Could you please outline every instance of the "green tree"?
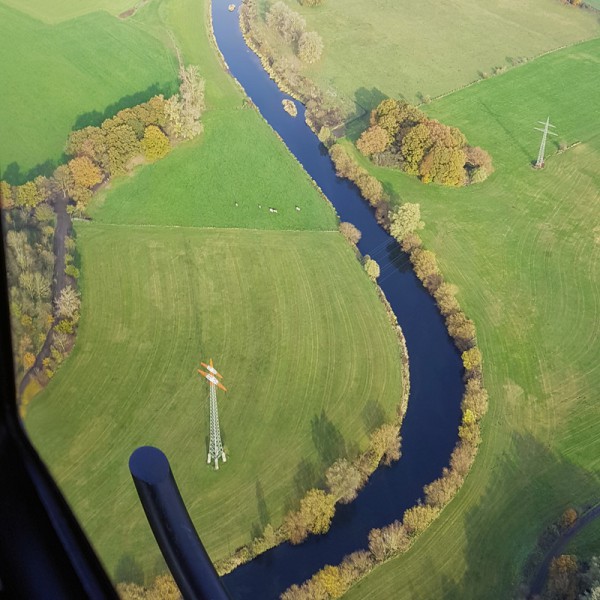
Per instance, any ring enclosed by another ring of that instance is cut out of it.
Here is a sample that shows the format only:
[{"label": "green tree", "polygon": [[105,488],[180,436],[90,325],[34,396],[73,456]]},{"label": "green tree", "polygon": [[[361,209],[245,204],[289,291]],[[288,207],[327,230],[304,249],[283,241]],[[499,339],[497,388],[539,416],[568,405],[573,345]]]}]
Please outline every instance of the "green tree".
[{"label": "green tree", "polygon": [[17,187],[16,188],[15,206],[27,209],[35,208],[37,205],[44,201],[43,195],[37,185],[32,180],[24,184]]},{"label": "green tree", "polygon": [[312,64],[320,60],[324,47],[323,41],[320,35],[316,32],[312,31],[313,32],[304,32],[299,36],[297,51],[298,56],[304,63]]},{"label": "green tree", "polygon": [[153,162],[166,156],[169,152],[171,148],[169,140],[159,127],[151,125],[146,127],[143,138],[141,141],[142,150],[146,159]]},{"label": "green tree", "polygon": [[370,156],[371,154],[384,152],[389,146],[391,142],[391,137],[388,131],[379,125],[373,125],[363,132],[357,142],[356,145],[359,151],[366,156]]},{"label": "green tree", "polygon": [[467,372],[480,371],[482,363],[482,358],[481,353],[479,349],[475,347],[465,351],[462,354],[462,359],[464,367]]}]

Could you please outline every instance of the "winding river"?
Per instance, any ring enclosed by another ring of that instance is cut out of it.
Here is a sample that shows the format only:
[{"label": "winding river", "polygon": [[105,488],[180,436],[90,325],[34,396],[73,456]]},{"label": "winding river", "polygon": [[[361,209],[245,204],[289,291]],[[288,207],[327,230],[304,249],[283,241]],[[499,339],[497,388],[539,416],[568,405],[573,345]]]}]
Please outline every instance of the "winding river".
[{"label": "winding river", "polygon": [[369,529],[386,525],[398,518],[421,497],[423,486],[439,476],[449,461],[449,457],[457,439],[457,430],[461,416],[460,404],[463,388],[460,357],[446,331],[443,320],[433,301],[414,274],[406,256],[402,254],[396,242],[377,224],[371,208],[363,201],[354,185],[338,178],[327,152],[304,121],[304,107],[298,104],[298,117],[292,118],[281,107],[285,96],[265,72],[257,56],[248,49],[240,31],[237,11],[229,13],[227,0],[212,0],[213,27],[218,46],[233,76],[238,80],[263,116],[333,204],[341,219],[352,223],[363,232],[358,249],[376,260],[382,269],[379,283],[386,295],[404,332],[410,357],[411,391],[408,408],[402,428],[402,458],[391,467],[378,469],[352,504],[338,507],[329,532],[322,536],[312,536],[302,545],[281,544],[224,577],[225,584],[234,598],[242,600],[275,599],[289,586],[303,581],[327,564],[338,564],[347,553],[366,548]]}]

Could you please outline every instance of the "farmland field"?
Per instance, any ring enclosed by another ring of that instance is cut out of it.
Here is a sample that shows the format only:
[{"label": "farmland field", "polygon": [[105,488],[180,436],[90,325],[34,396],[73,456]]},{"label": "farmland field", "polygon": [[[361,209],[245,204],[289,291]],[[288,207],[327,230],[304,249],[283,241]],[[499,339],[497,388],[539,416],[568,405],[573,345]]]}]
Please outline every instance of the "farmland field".
[{"label": "farmland field", "polygon": [[[421,236],[436,253],[447,279],[459,285],[461,304],[477,325],[479,343],[484,355],[484,374],[490,393],[490,412],[484,421],[483,444],[473,470],[461,492],[408,554],[384,565],[347,595],[352,598],[393,598],[430,599],[444,590],[444,598],[508,598],[517,585],[523,565],[541,532],[569,506],[581,507],[597,503],[600,471],[600,415],[598,408],[600,337],[600,171],[600,124],[594,111],[600,100],[600,82],[597,77],[599,39],[556,53],[433,103],[427,110],[443,122],[461,127],[470,141],[491,151],[497,171],[483,184],[457,190],[425,185],[406,175],[386,169],[371,169],[391,191],[405,201],[420,202],[426,226]],[[566,144],[581,143],[559,155],[551,142],[544,171],[532,170],[540,137],[532,126],[549,115]],[[575,98],[586,100],[573,107]]]},{"label": "farmland field", "polygon": [[13,183],[21,183],[29,171],[38,165],[46,163],[45,174],[51,173],[53,165],[60,161],[68,134],[76,126],[81,127],[92,122],[98,125],[98,118],[111,106],[133,105],[161,92],[169,96],[176,87],[176,60],[171,50],[132,20],[121,21],[102,11],[55,25],[47,25],[6,5],[5,1],[0,1],[0,51],[3,57],[0,76],[4,83],[0,100],[0,174]]},{"label": "farmland field", "polygon": [[[149,575],[156,571],[159,552],[153,541],[127,469],[128,456],[138,445],[153,444],[167,452],[193,519],[213,559],[219,558],[251,539],[251,531],[269,522],[278,525],[285,510],[297,500],[300,492],[320,479],[325,465],[346,448],[364,447],[373,409],[391,417],[401,396],[398,342],[373,288],[349,246],[337,232],[280,232],[131,227],[81,223],[76,230],[82,252],[83,294],[82,320],[75,350],[43,394],[32,402],[27,427],[109,569],[118,580],[129,578],[123,567],[131,557]],[[200,359],[214,358],[229,391],[220,397],[220,418],[229,462],[217,473],[206,467],[207,387],[196,372]]]},{"label": "farmland field", "polygon": [[[165,569],[136,496],[127,468],[128,455],[139,444],[156,444],[168,454],[190,512],[213,558],[221,558],[252,538],[268,521],[277,526],[305,489],[321,480],[325,468],[339,453],[364,447],[369,432],[382,417],[391,417],[401,397],[400,352],[396,336],[374,288],[351,249],[337,231],[336,215],[255,110],[243,107],[243,94],[223,69],[207,36],[207,3],[186,2],[151,2],[130,20],[155,40],[163,40],[167,26],[187,61],[199,65],[207,86],[203,133],[197,140],[176,149],[163,161],[140,168],[132,176],[113,181],[91,207],[92,223],[76,223],[77,246],[81,261],[82,317],[74,350],[47,387],[30,404],[25,425],[114,579],[143,582]],[[220,399],[221,424],[229,462],[217,474],[206,466],[207,389],[195,371],[200,360],[213,357],[230,391]],[[106,12],[66,20],[73,2],[61,4],[64,19],[57,27],[80,29],[81,19],[103,20],[113,28],[123,24]],[[40,160],[32,149],[23,148],[31,163]],[[110,59],[118,65],[129,52],[123,48],[121,56]],[[53,45],[50,50],[63,57],[64,47]],[[61,145],[68,134],[70,123],[62,129]],[[90,88],[81,104],[94,98]],[[114,89],[108,103],[120,100]],[[278,207],[278,214],[268,213],[268,206]]]},{"label": "farmland field", "polygon": [[[455,2],[380,0],[366,4],[361,0],[327,0],[317,8],[303,8],[294,0],[286,1],[307,19],[307,28],[316,30],[324,40],[325,48],[322,60],[305,70],[319,85],[339,95],[350,109],[356,103],[363,109],[370,109],[384,97],[403,97],[415,103],[418,94],[434,97],[475,81],[483,71],[491,74],[495,67],[508,66],[521,57],[529,58],[564,45],[596,36],[600,33],[597,13],[563,5],[557,0],[511,0],[503,2],[482,2],[475,0],[462,0]],[[260,0],[263,8],[268,0]]]}]

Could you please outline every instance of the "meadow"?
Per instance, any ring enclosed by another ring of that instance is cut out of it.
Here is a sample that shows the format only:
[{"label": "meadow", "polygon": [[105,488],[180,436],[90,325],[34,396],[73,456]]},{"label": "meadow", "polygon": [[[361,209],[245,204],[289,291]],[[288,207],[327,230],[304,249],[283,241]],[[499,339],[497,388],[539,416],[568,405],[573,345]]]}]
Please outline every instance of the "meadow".
[{"label": "meadow", "polygon": [[[339,235],[334,212],[254,110],[244,108],[244,95],[220,65],[208,31],[208,2],[150,2],[127,21],[167,47],[172,34],[186,62],[198,64],[207,84],[204,132],[198,140],[175,149],[169,157],[112,183],[91,208],[92,222],[76,222],[83,314],[73,352],[45,389],[31,401],[26,419],[27,429],[114,579],[147,582],[165,568],[144,516],[127,469],[128,454],[140,444],[155,444],[167,452],[193,519],[213,559],[221,558],[255,536],[269,521],[276,527],[304,490],[321,481],[325,467],[341,453],[364,449],[368,431],[393,414],[401,396],[400,351],[396,335],[372,284],[349,245]],[[206,466],[207,388],[195,371],[201,361],[213,357],[229,391],[220,398],[221,426],[229,460],[218,473]],[[108,22],[117,29],[123,23],[106,13],[94,13]],[[62,22],[59,26],[79,28],[79,18]],[[49,49],[60,59],[65,49],[57,44]],[[118,102],[120,92],[113,92],[107,103]],[[268,205],[278,207],[277,215],[268,212]],[[118,65],[128,56],[124,48]]]},{"label": "meadow", "polygon": [[[3,0],[0,4],[0,21],[1,25],[0,52],[3,58],[0,68],[0,77],[5,84],[0,97],[0,175],[12,183],[23,183],[28,174],[51,173],[54,166],[61,161],[67,136],[71,129],[101,122],[102,116],[108,109],[111,117],[118,109],[144,101],[159,92],[169,96],[177,88],[177,62],[171,50],[134,20],[122,21],[102,11],[53,25],[46,24],[11,7]],[[39,3],[49,8],[55,3]]]},{"label": "meadow", "polygon": [[[386,564],[349,593],[347,598],[434,598],[507,598],[515,592],[526,560],[541,533],[570,506],[580,508],[597,503],[600,474],[600,416],[597,405],[600,382],[600,319],[598,310],[600,295],[600,171],[600,127],[595,110],[600,100],[600,83],[597,74],[600,39],[540,58],[534,62],[451,95],[426,107],[428,113],[446,123],[460,127],[471,142],[490,151],[497,171],[483,184],[457,189],[427,186],[400,172],[371,168],[392,194],[404,201],[419,202],[426,227],[421,234],[427,246],[435,251],[447,280],[458,284],[460,304],[477,325],[479,343],[484,357],[484,377],[490,393],[490,410],[484,421],[482,445],[473,470],[459,494],[409,553]],[[532,170],[541,136],[533,127],[549,115],[566,145],[578,144],[558,155],[555,140],[549,143],[545,170]],[[591,542],[595,529],[581,532],[579,547],[589,553],[598,551],[597,538]]]},{"label": "meadow", "polygon": [[[327,0],[317,8],[302,7],[294,0],[286,1],[307,20],[307,29],[314,29],[322,36],[325,47],[322,60],[304,71],[324,89],[330,90],[342,100],[348,109],[369,110],[384,97],[402,97],[414,103],[424,96],[436,97],[476,80],[485,72],[491,75],[495,67],[508,67],[521,58],[531,58],[541,53],[598,35],[598,13],[574,8],[554,0],[510,0],[503,2],[482,2],[475,0],[462,0],[451,2],[380,0],[366,4],[360,0]],[[264,9],[268,0],[260,0]]]},{"label": "meadow", "polygon": [[[159,556],[128,471],[128,456],[139,445],[156,445],[168,454],[190,513],[213,560],[233,551],[269,522],[278,525],[286,509],[295,504],[304,490],[320,481],[325,468],[338,454],[365,447],[373,413],[391,418],[400,399],[399,346],[376,294],[352,250],[337,232],[282,232],[180,228],[156,228],[79,223],[76,231],[82,254],[82,321],[73,353],[44,392],[32,402],[26,428],[60,484],[108,569],[118,580],[135,578],[138,568],[149,577],[159,568]],[[220,419],[228,461],[217,473],[206,465],[208,421],[208,387],[195,370],[212,356],[229,392],[219,395]]]}]

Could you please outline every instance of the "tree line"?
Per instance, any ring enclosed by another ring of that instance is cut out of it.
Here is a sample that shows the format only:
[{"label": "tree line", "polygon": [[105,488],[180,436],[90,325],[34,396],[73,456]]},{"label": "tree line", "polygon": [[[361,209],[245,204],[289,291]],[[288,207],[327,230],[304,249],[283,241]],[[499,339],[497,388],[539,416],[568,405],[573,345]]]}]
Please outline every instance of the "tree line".
[{"label": "tree line", "polygon": [[449,126],[430,118],[418,108],[403,101],[392,99],[385,99],[371,112],[369,126],[361,135],[356,144],[361,153],[371,158],[375,164],[399,169],[409,174],[418,176],[424,183],[434,182],[445,186],[460,186],[483,182],[493,171],[492,160],[488,153],[481,148],[468,145],[466,137],[458,128]]}]

